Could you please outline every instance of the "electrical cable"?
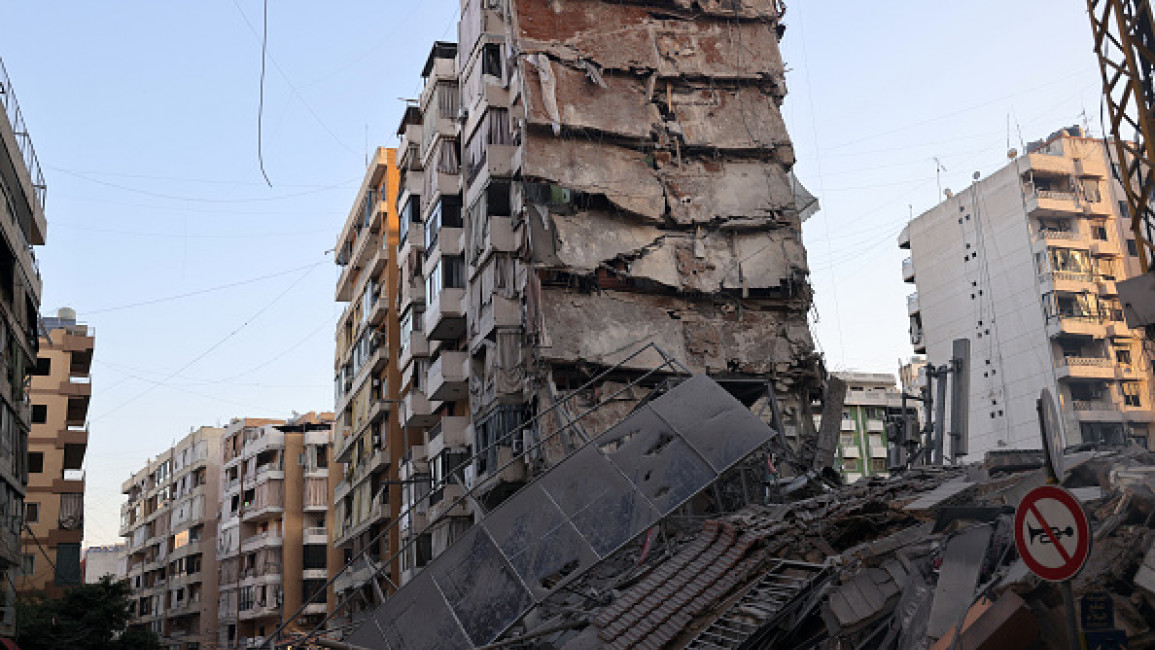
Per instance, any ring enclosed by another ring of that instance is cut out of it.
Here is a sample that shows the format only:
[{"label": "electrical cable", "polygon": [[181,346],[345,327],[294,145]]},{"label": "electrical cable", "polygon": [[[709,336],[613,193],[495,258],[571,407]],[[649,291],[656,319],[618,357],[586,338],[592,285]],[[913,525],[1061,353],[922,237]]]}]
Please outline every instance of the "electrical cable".
[{"label": "electrical cable", "polygon": [[237,199],[209,198],[175,195],[145,190],[89,177],[79,173],[61,169],[57,169],[62,173],[97,184],[129,192],[157,198],[182,201],[218,204],[253,203],[293,199],[332,190],[347,190],[350,182],[295,193],[272,197],[260,197]]},{"label": "electrical cable", "polygon": [[162,385],[167,385],[168,381],[174,378],[216,350],[244,329],[286,295],[308,276],[311,272],[322,264],[324,260],[310,267],[281,292],[257,311],[239,326],[188,362],[158,382],[133,397],[105,412],[90,419],[94,422],[106,417],[143,397]]},{"label": "electrical cable", "polygon": [[271,189],[272,185],[266,171],[263,156],[263,125],[264,91],[266,70],[268,24],[268,0],[263,0],[263,10],[260,81],[259,86],[258,127],[257,131],[259,168],[266,183]]},{"label": "electrical cable", "polygon": [[154,299],[105,308],[81,311],[86,315],[90,315],[110,312],[152,305],[210,293],[253,283],[286,275],[300,271],[313,269],[325,260],[316,263],[293,268],[257,277],[225,284]]}]

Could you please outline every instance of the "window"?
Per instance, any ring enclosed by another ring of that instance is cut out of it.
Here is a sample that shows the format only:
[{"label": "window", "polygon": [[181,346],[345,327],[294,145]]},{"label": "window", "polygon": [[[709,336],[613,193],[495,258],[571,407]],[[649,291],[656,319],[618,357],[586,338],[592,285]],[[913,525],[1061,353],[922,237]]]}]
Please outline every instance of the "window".
[{"label": "window", "polygon": [[56,585],[76,585],[81,583],[80,556],[80,543],[58,543],[57,549],[54,580]]},{"label": "window", "polygon": [[25,523],[35,523],[39,522],[39,504],[35,502],[25,502]]},{"label": "window", "polygon": [[856,458],[850,458],[846,459],[843,459],[842,463],[843,465],[843,470],[846,472],[860,472],[860,467],[859,460]]},{"label": "window", "polygon": [[1131,352],[1130,349],[1117,349],[1115,352],[1116,360],[1119,364],[1130,365],[1132,362]]},{"label": "window", "polygon": [[33,372],[33,375],[40,376],[47,376],[50,374],[51,366],[51,358],[37,358],[36,366]]},{"label": "window", "polygon": [[1092,235],[1094,239],[1102,241],[1106,241],[1108,237],[1106,228],[1101,226],[1093,226],[1092,229]]},{"label": "window", "polygon": [[494,76],[500,78],[502,77],[501,52],[501,45],[494,43],[488,43],[483,46],[482,53],[482,74]]},{"label": "window", "polygon": [[35,560],[36,558],[35,554],[25,554],[22,556],[21,575],[33,575],[35,572]]},{"label": "window", "polygon": [[871,459],[871,469],[872,473],[885,472],[887,468],[886,467],[886,460],[881,458]]},{"label": "window", "polygon": [[1127,239],[1127,250],[1129,255],[1133,257],[1138,257],[1138,251],[1137,247],[1136,240],[1132,239]]},{"label": "window", "polygon": [[461,198],[457,196],[441,196],[429,217],[426,228],[425,236],[426,254],[436,246],[441,228],[463,228]]},{"label": "window", "polygon": [[47,418],[47,405],[40,405],[34,404],[32,407],[32,423],[45,423]]},{"label": "window", "polygon": [[1129,218],[1129,207],[1128,203],[1124,200],[1118,200],[1118,209],[1120,216],[1125,218]]},{"label": "window", "polygon": [[327,546],[323,544],[307,544],[303,546],[303,570],[318,570],[326,568],[326,560]]},{"label": "window", "polygon": [[420,195],[416,194],[410,194],[405,204],[399,211],[399,249],[406,242],[410,226],[410,224],[420,223]]},{"label": "window", "polygon": [[1124,381],[1126,382],[1120,382],[1120,390],[1125,406],[1134,407],[1142,407],[1140,395],[1140,386],[1139,382]]},{"label": "window", "polygon": [[43,473],[43,452],[29,452],[28,457],[29,473]]}]

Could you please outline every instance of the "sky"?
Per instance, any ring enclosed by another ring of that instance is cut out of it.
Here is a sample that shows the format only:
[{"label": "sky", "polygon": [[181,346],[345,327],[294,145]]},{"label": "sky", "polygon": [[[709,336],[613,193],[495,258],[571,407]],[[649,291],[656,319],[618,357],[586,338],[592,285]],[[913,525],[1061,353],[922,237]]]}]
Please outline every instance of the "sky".
[{"label": "sky", "polygon": [[[269,2],[267,61],[260,132],[262,2],[257,0],[187,2],[58,0],[35,2],[0,0],[0,50],[47,178],[48,242],[37,251],[44,282],[42,310],[47,316],[67,305],[97,332],[86,473],[86,545],[117,543],[121,483],[148,460],[200,425],[218,425],[240,416],[273,417],[333,408],[333,328],[342,306],[333,301],[338,272],[330,252],[364,175],[367,151],[394,144],[405,99],[418,96],[421,67],[434,40],[455,40],[458,0],[344,0],[322,3],[287,0]],[[814,334],[830,368],[895,372],[900,359],[911,356],[904,298],[914,287],[902,282],[896,236],[909,218],[933,206],[946,188],[963,189],[976,171],[985,177],[1007,163],[1007,149],[1077,123],[1100,135],[1100,81],[1084,3],[1073,0],[869,3],[796,0],[787,3],[782,49],[789,92],[782,109],[796,147],[798,176],[820,200],[823,209],[803,226],[815,291]]]}]

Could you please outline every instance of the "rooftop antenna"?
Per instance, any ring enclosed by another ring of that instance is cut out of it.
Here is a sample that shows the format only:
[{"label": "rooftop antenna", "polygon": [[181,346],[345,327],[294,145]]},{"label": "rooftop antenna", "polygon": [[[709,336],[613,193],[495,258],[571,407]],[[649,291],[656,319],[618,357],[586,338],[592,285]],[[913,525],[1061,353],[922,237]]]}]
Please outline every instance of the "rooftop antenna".
[{"label": "rooftop antenna", "polygon": [[938,187],[939,194],[943,194],[943,189],[941,185],[941,172],[946,171],[947,170],[938,157],[933,157],[936,167],[936,180]]}]

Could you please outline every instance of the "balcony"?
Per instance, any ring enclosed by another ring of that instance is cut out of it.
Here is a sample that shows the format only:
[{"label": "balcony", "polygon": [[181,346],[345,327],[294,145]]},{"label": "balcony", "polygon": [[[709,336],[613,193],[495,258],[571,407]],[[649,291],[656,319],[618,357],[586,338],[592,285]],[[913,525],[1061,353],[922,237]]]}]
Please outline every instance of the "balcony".
[{"label": "balcony", "polygon": [[431,522],[444,517],[471,517],[472,513],[468,501],[463,499],[465,488],[461,484],[449,483],[431,494],[428,515]]},{"label": "balcony", "polygon": [[507,178],[513,175],[518,165],[518,159],[519,147],[515,145],[487,144],[485,148],[481,159],[470,163],[466,171],[467,181],[471,187],[484,187],[490,178]]},{"label": "balcony", "polygon": [[464,251],[464,229],[456,227],[443,227],[438,230],[426,232],[426,254],[422,272],[425,277],[429,277],[435,267],[444,256],[461,256]]},{"label": "balcony", "polygon": [[425,283],[421,277],[406,280],[402,279],[400,291],[400,309],[402,313],[414,305],[424,305],[426,302],[426,290]]},{"label": "balcony", "polygon": [[913,315],[920,312],[918,292],[912,292],[907,298],[908,315]]},{"label": "balcony", "polygon": [[897,240],[899,248],[903,250],[909,250],[911,245],[910,242],[910,226],[908,223],[899,234]]},{"label": "balcony", "polygon": [[454,401],[468,397],[468,356],[465,352],[455,351],[443,351],[430,367],[427,374],[428,380],[428,390],[430,399],[438,401]]},{"label": "balcony", "polygon": [[1082,214],[1081,205],[1077,195],[1072,191],[1036,190],[1028,183],[1024,188],[1028,213],[1033,215],[1038,212],[1049,213]]},{"label": "balcony", "polygon": [[375,295],[369,312],[368,319],[369,323],[374,326],[379,326],[385,319],[388,310],[389,300],[389,293],[382,288]]},{"label": "balcony", "polygon": [[1065,356],[1056,365],[1056,374],[1059,379],[1071,378],[1088,379],[1115,379],[1115,364],[1111,359],[1095,357]]},{"label": "balcony", "polygon": [[413,331],[410,335],[409,343],[403,348],[398,362],[399,368],[403,371],[408,368],[414,358],[424,358],[429,356],[429,344],[424,332]]},{"label": "balcony", "polygon": [[447,448],[458,449],[472,445],[473,432],[469,416],[445,416],[428,432],[428,453],[431,457],[435,457]]},{"label": "balcony", "polygon": [[[414,171],[422,170],[422,163],[420,153],[420,147],[423,140],[423,128],[421,124],[407,124],[403,129],[398,147],[399,154],[397,164],[399,169]],[[419,176],[421,174],[410,174]]]},{"label": "balcony", "polygon": [[452,340],[458,338],[464,333],[466,316],[465,301],[465,290],[456,288],[441,289],[437,296],[433,296],[424,313],[423,328],[429,340]]},{"label": "balcony", "polygon": [[283,546],[283,539],[280,534],[272,532],[264,532],[247,537],[241,544],[241,552],[251,552],[262,548]]},{"label": "balcony", "polygon": [[242,517],[242,521],[247,522],[258,522],[273,518],[284,513],[284,508],[283,504],[266,504],[245,509]]},{"label": "balcony", "polygon": [[1092,273],[1063,271],[1053,271],[1040,275],[1041,293],[1048,293],[1054,291],[1077,293],[1097,290]]},{"label": "balcony", "polygon": [[326,527],[307,527],[303,529],[303,544],[328,544],[328,532]]},{"label": "balcony", "polygon": [[1034,241],[1044,244],[1036,249],[1041,250],[1045,247],[1045,243],[1069,244],[1073,242],[1083,243],[1087,242],[1087,237],[1077,229],[1067,230],[1044,229],[1040,228],[1035,235]]},{"label": "balcony", "polygon": [[1122,415],[1119,406],[1109,399],[1102,398],[1091,400],[1074,400],[1070,402],[1075,415],[1075,419],[1079,421],[1101,422],[1121,421]]},{"label": "balcony", "polygon": [[1068,177],[1076,175],[1074,160],[1062,155],[1055,155],[1039,153],[1032,153],[1025,156],[1027,164],[1030,170],[1056,176]]},{"label": "balcony", "polygon": [[1047,318],[1046,329],[1048,336],[1053,338],[1062,335],[1067,335],[1100,338],[1107,336],[1107,329],[1099,319],[1093,316],[1079,315],[1061,315],[1057,317],[1052,316]]},{"label": "balcony", "polygon": [[883,433],[885,430],[885,424],[882,420],[868,419],[866,423],[866,431],[869,433]]},{"label": "balcony", "polygon": [[500,328],[517,328],[522,325],[521,308],[520,302],[516,299],[505,298],[494,293],[482,298],[488,302],[475,306],[475,317],[470,324],[472,329],[470,340],[471,349],[476,349],[486,338],[492,338],[493,333]]},{"label": "balcony", "polygon": [[[415,252],[424,252],[425,248],[425,227],[423,223],[417,222],[410,222],[408,226],[408,230],[403,241],[399,244],[399,259],[407,259]],[[404,295],[401,300],[404,301]]]},{"label": "balcony", "polygon": [[845,418],[841,420],[840,427],[840,431],[846,431],[853,432],[857,430],[856,423],[853,419],[845,419]]},{"label": "balcony", "polygon": [[912,258],[908,257],[902,261],[902,274],[904,282],[911,283],[915,282],[915,272]]},{"label": "balcony", "polygon": [[422,392],[414,388],[402,398],[401,410],[403,426],[418,428],[431,427],[437,423],[439,416],[433,414],[432,405]]}]

